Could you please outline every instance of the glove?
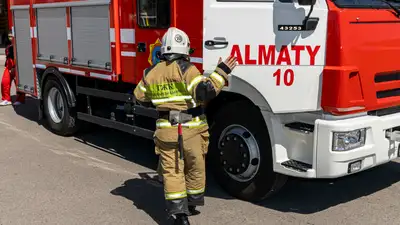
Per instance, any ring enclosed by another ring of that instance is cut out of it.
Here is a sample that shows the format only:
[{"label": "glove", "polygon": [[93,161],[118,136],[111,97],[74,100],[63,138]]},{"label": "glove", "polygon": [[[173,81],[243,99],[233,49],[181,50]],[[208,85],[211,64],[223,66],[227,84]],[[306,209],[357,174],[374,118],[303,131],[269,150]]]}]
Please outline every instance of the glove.
[{"label": "glove", "polygon": [[234,68],[236,67],[237,63],[237,59],[236,57],[228,56],[223,63],[222,58],[219,58],[218,65],[217,67],[224,71],[227,75],[231,73]]}]

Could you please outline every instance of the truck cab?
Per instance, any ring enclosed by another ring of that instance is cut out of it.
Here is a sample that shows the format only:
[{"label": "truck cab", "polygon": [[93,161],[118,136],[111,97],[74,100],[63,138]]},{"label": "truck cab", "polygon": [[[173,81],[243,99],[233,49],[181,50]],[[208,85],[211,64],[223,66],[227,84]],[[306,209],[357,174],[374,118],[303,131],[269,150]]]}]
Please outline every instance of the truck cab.
[{"label": "truck cab", "polygon": [[[216,116],[212,134],[220,133],[214,140],[211,136],[211,146],[217,150],[215,164],[220,163],[224,169],[217,173],[218,180],[228,191],[244,199],[261,199],[274,193],[284,182],[283,175],[307,178],[335,178],[358,172],[389,161],[398,157],[399,149],[398,128],[400,124],[399,101],[400,82],[398,76],[400,67],[395,56],[399,54],[400,22],[398,10],[399,3],[367,0],[363,1],[341,0],[311,1],[274,0],[245,1],[225,0],[204,0],[204,26],[203,67],[206,71],[214,69],[218,56],[231,54],[237,57],[239,65],[233,72],[226,88],[225,98],[235,103],[227,104],[218,102],[222,109]],[[248,191],[250,187],[254,188],[250,195]],[[268,169],[275,172],[267,174]],[[234,137],[241,141],[233,141]]]}]

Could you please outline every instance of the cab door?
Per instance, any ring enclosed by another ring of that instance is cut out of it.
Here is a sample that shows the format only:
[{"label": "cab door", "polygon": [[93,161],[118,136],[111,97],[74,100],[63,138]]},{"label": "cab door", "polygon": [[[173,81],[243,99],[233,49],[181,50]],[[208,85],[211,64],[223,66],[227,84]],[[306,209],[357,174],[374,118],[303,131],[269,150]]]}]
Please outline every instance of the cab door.
[{"label": "cab door", "polygon": [[[250,93],[260,93],[267,102],[272,111],[278,113],[289,112],[314,111],[320,109],[320,84],[325,61],[325,48],[327,29],[327,7],[325,1],[317,1],[313,11],[309,17],[318,20],[316,28],[311,30],[305,30],[300,27],[304,19],[310,11],[310,5],[303,6],[291,0],[204,0],[203,66],[205,71],[211,71],[215,68],[219,57],[226,57],[231,54],[237,56],[239,64],[232,73],[227,90],[240,93],[244,90],[244,85],[255,89]],[[246,96],[253,100],[253,96]]]},{"label": "cab door", "polygon": [[[162,37],[167,30],[171,24],[171,0],[137,0],[136,11],[137,21],[135,30],[136,42],[136,54],[137,60],[136,62],[137,74],[143,74],[144,70],[149,67],[158,62],[159,60],[157,56],[160,52],[161,42]],[[137,76],[140,78],[142,76]]]}]

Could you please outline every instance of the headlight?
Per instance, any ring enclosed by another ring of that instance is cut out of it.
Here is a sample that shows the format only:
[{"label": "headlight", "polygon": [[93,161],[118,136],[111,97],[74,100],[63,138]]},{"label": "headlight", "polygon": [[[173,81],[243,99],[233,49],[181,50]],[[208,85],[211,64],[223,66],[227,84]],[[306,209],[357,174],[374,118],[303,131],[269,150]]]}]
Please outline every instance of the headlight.
[{"label": "headlight", "polygon": [[335,151],[346,151],[360,147],[364,146],[365,145],[366,133],[366,129],[364,128],[362,129],[358,129],[353,131],[345,132],[334,132],[333,135],[333,143],[332,150]]}]

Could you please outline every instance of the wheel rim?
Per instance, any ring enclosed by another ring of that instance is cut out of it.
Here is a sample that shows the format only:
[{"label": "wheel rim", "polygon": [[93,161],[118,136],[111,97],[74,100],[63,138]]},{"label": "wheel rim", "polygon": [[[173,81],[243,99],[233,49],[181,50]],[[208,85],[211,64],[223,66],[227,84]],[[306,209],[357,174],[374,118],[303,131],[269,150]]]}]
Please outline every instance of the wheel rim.
[{"label": "wheel rim", "polygon": [[258,171],[261,159],[259,147],[257,142],[255,138],[251,132],[244,127],[240,125],[235,124],[229,126],[222,132],[218,143],[218,147],[220,156],[220,161],[222,166],[227,174],[233,179],[240,182],[246,182],[250,180],[255,176]]},{"label": "wheel rim", "polygon": [[57,88],[54,87],[50,89],[47,100],[48,106],[48,110],[51,118],[53,122],[58,123],[60,123],[62,120],[64,116],[64,102],[62,96],[60,92]]}]

